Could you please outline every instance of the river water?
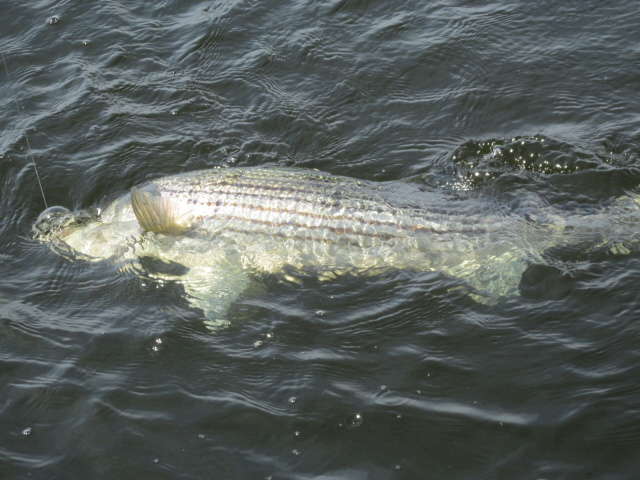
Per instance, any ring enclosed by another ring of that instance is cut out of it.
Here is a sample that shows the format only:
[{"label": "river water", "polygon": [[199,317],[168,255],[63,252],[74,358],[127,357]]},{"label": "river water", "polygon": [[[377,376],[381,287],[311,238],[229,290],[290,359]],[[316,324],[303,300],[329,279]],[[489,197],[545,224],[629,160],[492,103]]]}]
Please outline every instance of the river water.
[{"label": "river water", "polygon": [[445,189],[455,196],[512,205],[531,197],[562,210],[595,208],[618,196],[640,191],[640,30],[636,1],[488,2],[449,0],[423,2],[363,0],[88,2],[3,2],[0,45],[7,67],[0,76],[0,477],[5,478],[70,479],[209,479],[636,479],[640,473],[640,255],[563,247],[555,264],[531,265],[523,275],[519,295],[488,307],[468,298],[460,281],[435,272],[394,271],[372,277],[345,276],[330,282],[304,277],[295,285],[267,277],[261,290],[244,295],[231,309],[232,326],[214,333],[206,328],[201,311],[190,308],[181,285],[149,281],[104,262],[69,262],[30,237],[30,227],[44,206],[29,153],[34,154],[48,204],[84,208],[158,176],[218,166],[296,165],[379,182],[417,177],[427,189]]}]

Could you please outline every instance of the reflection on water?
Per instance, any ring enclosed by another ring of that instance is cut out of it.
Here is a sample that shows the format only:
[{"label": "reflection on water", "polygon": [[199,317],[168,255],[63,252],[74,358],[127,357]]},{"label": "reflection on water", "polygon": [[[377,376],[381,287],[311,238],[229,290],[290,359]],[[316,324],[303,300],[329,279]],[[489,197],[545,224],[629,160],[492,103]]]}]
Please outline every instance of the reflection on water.
[{"label": "reflection on water", "polygon": [[[374,181],[411,180],[465,202],[489,202],[528,217],[541,204],[576,217],[623,205],[612,201],[638,192],[639,131],[633,45],[639,42],[632,3],[547,6],[525,2],[486,6],[440,1],[418,6],[404,2],[185,3],[171,1],[151,4],[7,4],[0,25],[14,93],[4,73],[0,77],[0,373],[4,387],[0,410],[0,468],[6,478],[177,478],[483,478],[633,478],[638,469],[638,304],[636,292],[640,269],[637,253],[623,255],[574,242],[545,251],[545,264],[528,265],[519,284],[520,295],[487,307],[468,297],[461,281],[438,272],[390,271],[373,277],[347,276],[329,282],[298,273],[287,281],[266,274],[259,287],[230,306],[231,326],[212,335],[178,282],[160,282],[104,262],[68,262],[30,238],[30,226],[44,208],[23,134],[27,132],[49,204],[75,209],[104,205],[133,186],[164,175],[220,166],[298,166]],[[632,213],[606,233],[624,244],[637,242]]]}]

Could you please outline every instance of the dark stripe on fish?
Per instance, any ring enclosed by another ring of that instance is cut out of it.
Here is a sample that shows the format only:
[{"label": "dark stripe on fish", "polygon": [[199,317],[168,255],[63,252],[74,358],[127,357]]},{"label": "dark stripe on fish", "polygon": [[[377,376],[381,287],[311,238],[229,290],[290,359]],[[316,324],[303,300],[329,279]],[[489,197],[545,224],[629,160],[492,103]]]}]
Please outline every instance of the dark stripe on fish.
[{"label": "dark stripe on fish", "polygon": [[[315,176],[307,172],[300,174],[295,171],[262,169],[250,170],[230,170],[182,182],[180,178],[165,182],[157,181],[158,193],[164,197],[170,197],[195,207],[193,213],[196,220],[226,222],[236,222],[240,220],[274,230],[268,233],[275,234],[275,230],[289,227],[308,230],[310,235],[300,238],[318,238],[317,232],[329,232],[333,235],[343,235],[383,240],[405,238],[412,233],[427,234],[452,232],[459,233],[485,233],[490,225],[478,220],[470,224],[468,218],[457,219],[445,213],[394,207],[388,204],[377,185],[361,181],[319,173]],[[315,220],[319,224],[306,223],[303,219]],[[354,240],[355,245],[371,242]],[[339,214],[330,211],[340,210]],[[252,215],[259,212],[265,215]]]}]

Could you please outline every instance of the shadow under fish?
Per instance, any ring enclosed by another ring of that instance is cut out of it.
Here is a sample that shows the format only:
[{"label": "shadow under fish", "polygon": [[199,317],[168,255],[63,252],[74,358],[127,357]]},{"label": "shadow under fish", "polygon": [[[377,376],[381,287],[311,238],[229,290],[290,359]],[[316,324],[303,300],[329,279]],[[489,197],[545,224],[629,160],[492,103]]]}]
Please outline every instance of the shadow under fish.
[{"label": "shadow under fish", "polygon": [[289,272],[312,273],[322,279],[332,279],[344,274],[375,275],[392,269],[435,270],[466,281],[471,296],[480,303],[491,304],[503,297],[516,296],[523,272],[531,265],[548,263],[548,251],[576,244],[588,249],[605,249],[615,254],[626,254],[638,246],[635,230],[640,213],[640,202],[635,194],[614,200],[605,208],[568,214],[535,202],[525,208],[510,208],[474,198],[458,198],[441,190],[427,190],[411,182],[369,182],[307,169],[250,167],[204,170],[159,178],[134,188],[109,204],[96,216],[52,206],[41,214],[32,228],[37,239],[50,242],[55,251],[73,260],[136,262],[155,277],[182,283],[191,306],[202,310],[212,328],[227,324],[227,310],[236,299],[264,274],[285,275]]}]

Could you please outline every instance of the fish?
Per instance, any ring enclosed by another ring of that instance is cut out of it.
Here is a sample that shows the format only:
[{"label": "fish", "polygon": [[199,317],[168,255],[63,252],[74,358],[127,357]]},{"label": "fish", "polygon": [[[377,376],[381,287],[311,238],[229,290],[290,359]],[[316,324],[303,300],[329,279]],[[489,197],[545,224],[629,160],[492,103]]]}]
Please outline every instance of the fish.
[{"label": "fish", "polygon": [[202,310],[208,326],[214,330],[229,324],[228,310],[241,296],[268,274],[285,278],[297,273],[314,275],[321,280],[334,280],[343,275],[377,275],[392,270],[437,271],[462,281],[473,300],[490,305],[518,294],[522,275],[529,265],[549,263],[548,251],[559,246],[574,244],[607,249],[616,254],[626,254],[638,246],[635,231],[640,210],[637,194],[612,201],[608,207],[567,214],[538,200],[524,199],[519,206],[506,206],[494,201],[462,196],[412,180],[377,182],[336,175],[312,169],[272,167],[230,167],[195,171],[157,178],[135,187],[98,210],[72,212],[63,207],[50,207],[41,214],[33,225],[34,238],[49,244],[55,252],[73,261],[110,261],[119,265],[134,264],[140,269],[151,262],[164,267],[154,269],[155,278],[182,283],[191,308]]}]

